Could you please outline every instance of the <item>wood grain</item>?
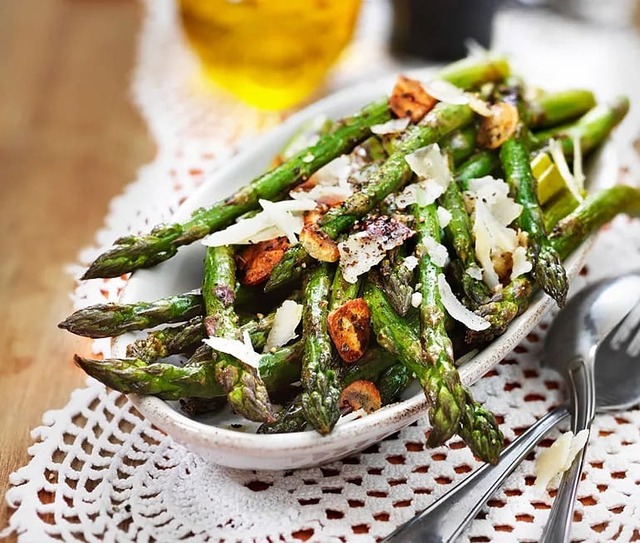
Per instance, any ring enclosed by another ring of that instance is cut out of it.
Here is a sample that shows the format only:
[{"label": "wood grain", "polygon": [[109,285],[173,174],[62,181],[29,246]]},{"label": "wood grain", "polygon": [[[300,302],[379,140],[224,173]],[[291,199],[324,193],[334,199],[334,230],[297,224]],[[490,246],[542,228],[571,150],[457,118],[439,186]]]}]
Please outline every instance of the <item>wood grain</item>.
[{"label": "wood grain", "polygon": [[[153,147],[142,122],[129,101],[129,86],[142,7],[132,0],[8,0],[0,3],[0,391],[0,497],[7,491],[9,473],[28,462],[27,449],[31,442],[30,429],[39,424],[44,410],[62,408],[67,402],[71,391],[85,382],[82,373],[72,364],[72,352],[87,352],[89,344],[57,329],[56,324],[72,310],[69,295],[74,286],[64,267],[74,262],[80,249],[91,243],[106,214],[109,201],[134,179],[137,168],[152,158]],[[11,510],[3,502],[0,511],[0,529],[6,525]]]}]

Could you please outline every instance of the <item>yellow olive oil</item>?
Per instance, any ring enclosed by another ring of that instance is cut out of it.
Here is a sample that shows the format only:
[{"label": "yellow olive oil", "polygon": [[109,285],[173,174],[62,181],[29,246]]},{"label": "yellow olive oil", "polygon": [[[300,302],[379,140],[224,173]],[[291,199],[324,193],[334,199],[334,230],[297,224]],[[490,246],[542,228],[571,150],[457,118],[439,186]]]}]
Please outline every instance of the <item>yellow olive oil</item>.
[{"label": "yellow olive oil", "polygon": [[244,101],[262,109],[279,110],[295,105],[309,96],[319,85],[351,37],[359,9],[360,0],[179,0],[179,8],[182,25],[188,40],[200,58],[207,74],[216,84],[232,93]]}]

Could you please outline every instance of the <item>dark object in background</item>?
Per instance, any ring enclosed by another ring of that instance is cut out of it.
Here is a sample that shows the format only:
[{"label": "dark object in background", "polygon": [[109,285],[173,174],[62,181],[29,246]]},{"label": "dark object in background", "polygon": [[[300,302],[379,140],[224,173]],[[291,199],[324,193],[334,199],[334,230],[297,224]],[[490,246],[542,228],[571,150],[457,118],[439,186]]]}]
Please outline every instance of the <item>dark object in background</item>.
[{"label": "dark object in background", "polygon": [[393,28],[391,40],[391,49],[394,54],[400,56],[417,56],[425,59],[443,61],[456,59],[466,56],[467,50],[465,46],[466,40],[471,39],[488,48],[491,42],[493,18],[500,0],[392,0],[393,10]]}]

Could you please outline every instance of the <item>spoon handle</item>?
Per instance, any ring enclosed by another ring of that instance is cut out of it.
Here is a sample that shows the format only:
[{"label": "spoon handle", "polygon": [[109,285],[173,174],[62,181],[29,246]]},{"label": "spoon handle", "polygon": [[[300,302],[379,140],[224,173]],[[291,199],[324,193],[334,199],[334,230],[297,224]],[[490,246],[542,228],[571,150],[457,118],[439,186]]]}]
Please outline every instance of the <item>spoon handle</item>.
[{"label": "spoon handle", "polygon": [[383,543],[440,543],[453,541],[506,479],[544,436],[548,432],[563,419],[570,415],[566,407],[561,407],[552,411],[538,421],[503,451],[496,466],[485,464],[470,476],[414,518],[398,528],[383,540]]},{"label": "spoon handle", "polygon": [[[569,541],[570,531],[576,495],[582,472],[586,449],[586,445],[577,455],[568,471],[563,476],[554,503],[540,541],[544,543],[564,543]],[[584,429],[589,430],[595,414],[595,386],[592,368],[592,364],[585,363],[582,359],[577,359],[569,369],[568,374],[572,398],[572,427],[575,434]]]}]

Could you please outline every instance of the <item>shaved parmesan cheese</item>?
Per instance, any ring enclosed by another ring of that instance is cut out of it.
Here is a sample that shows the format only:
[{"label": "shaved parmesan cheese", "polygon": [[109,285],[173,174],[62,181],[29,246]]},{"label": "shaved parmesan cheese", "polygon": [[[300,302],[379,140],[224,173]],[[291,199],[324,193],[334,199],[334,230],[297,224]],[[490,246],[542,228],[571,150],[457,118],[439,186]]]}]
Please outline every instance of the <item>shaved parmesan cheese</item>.
[{"label": "shaved parmesan cheese", "polygon": [[540,489],[545,489],[554,478],[568,470],[576,456],[585,446],[589,436],[589,430],[584,429],[574,436],[571,431],[562,434],[549,448],[542,451],[537,458],[535,467],[536,475],[536,479],[535,486]]},{"label": "shaved parmesan cheese", "polygon": [[350,283],[355,283],[358,277],[366,272],[383,260],[387,251],[403,244],[405,240],[414,235],[414,231],[395,219],[386,216],[382,216],[366,222],[363,230],[351,235],[344,241],[338,244],[340,259],[339,263],[344,279]]},{"label": "shaved parmesan cheese", "polygon": [[264,211],[276,227],[281,229],[287,237],[291,244],[297,244],[297,239],[296,234],[301,232],[302,227],[299,226],[301,220],[303,220],[301,216],[295,217],[287,211],[282,209],[282,207],[270,201],[261,199],[259,202]]},{"label": "shaved parmesan cheese", "polygon": [[449,255],[446,247],[438,242],[430,236],[426,236],[422,241],[423,246],[426,253],[434,264],[440,267],[444,267],[447,264]]},{"label": "shaved parmesan cheese", "polygon": [[549,151],[556,167],[568,188],[578,202],[582,202],[584,199],[579,185],[574,176],[570,170],[563,152],[561,142],[557,140],[551,140],[549,143]]},{"label": "shaved parmesan cheese", "polygon": [[399,209],[403,209],[418,202],[423,206],[428,205],[434,202],[444,193],[445,189],[442,185],[429,180],[414,183],[406,187],[400,195],[395,200],[396,205]]},{"label": "shaved parmesan cheese", "polygon": [[201,340],[207,345],[216,351],[224,353],[232,356],[252,367],[258,369],[260,364],[261,356],[253,350],[250,340],[243,342],[238,340],[219,337],[211,337]]},{"label": "shaved parmesan cheese", "polygon": [[442,195],[452,180],[452,176],[446,159],[442,154],[438,145],[434,144],[422,148],[406,156],[405,159],[413,171],[421,180],[406,187],[396,199],[396,205],[401,209],[413,204],[429,205]]},{"label": "shaved parmesan cheese", "polygon": [[412,307],[416,308],[419,307],[422,302],[422,294],[419,292],[413,292],[411,296],[411,303]]},{"label": "shaved parmesan cheese", "polygon": [[296,329],[301,320],[303,305],[291,300],[285,300],[277,310],[274,319],[273,325],[268,335],[264,349],[264,353],[273,349],[285,345],[297,336]]},{"label": "shaved parmesan cheese", "polygon": [[446,159],[441,152],[438,144],[432,144],[421,148],[410,154],[405,156],[405,159],[415,174],[424,179],[434,180],[445,188],[449,185],[452,176]]},{"label": "shaved parmesan cheese", "polygon": [[479,280],[477,281],[482,281],[483,277],[482,271],[479,267],[475,266],[470,267],[465,270],[467,274],[474,279]]},{"label": "shaved parmesan cheese", "polygon": [[487,329],[491,325],[488,321],[469,310],[456,298],[450,286],[446,280],[444,274],[438,274],[438,287],[443,305],[449,315],[454,319],[462,323],[471,330],[478,331]]},{"label": "shaved parmesan cheese", "polygon": [[412,271],[418,266],[419,262],[417,258],[413,255],[406,257],[403,262],[403,265],[410,271]]},{"label": "shaved parmesan cheese", "polygon": [[504,226],[511,224],[515,219],[519,217],[522,211],[522,206],[514,201],[509,195],[509,188],[507,183],[501,179],[497,179],[490,176],[486,176],[481,178],[473,179],[468,182],[468,187],[467,194],[472,201],[481,200],[487,204],[492,215]]},{"label": "shaved parmesan cheese", "polygon": [[476,113],[484,117],[490,117],[492,114],[491,108],[487,102],[473,95],[469,95],[469,100],[468,104],[470,109]]},{"label": "shaved parmesan cheese", "polygon": [[452,214],[445,208],[440,206],[437,209],[437,213],[439,225],[442,229],[448,226],[452,218]]},{"label": "shaved parmesan cheese", "polygon": [[580,137],[574,136],[572,140],[574,156],[573,157],[573,175],[580,191],[584,191],[585,174],[584,176],[583,169],[582,150]]},{"label": "shaved parmesan cheese", "polygon": [[318,203],[325,203],[331,205],[342,202],[353,194],[353,188],[349,181],[352,174],[357,171],[358,165],[355,161],[351,160],[349,156],[343,155],[333,160],[313,174],[312,179],[316,184],[309,190],[304,190],[304,186],[290,192],[290,197],[296,200],[312,200]]},{"label": "shaved parmesan cheese", "polygon": [[518,245],[518,237],[515,231],[500,224],[490,212],[488,206],[481,200],[477,200],[475,207],[475,212],[473,230],[475,237],[475,244],[476,256],[483,269],[483,274],[485,282],[492,288],[496,287],[499,283],[499,279],[492,262],[491,257],[493,251],[499,253],[506,252],[513,253]]},{"label": "shaved parmesan cheese", "polygon": [[446,81],[437,79],[421,83],[424,89],[430,96],[431,96],[439,101],[449,104],[458,105],[463,105],[468,104],[469,99],[464,90]]},{"label": "shaved parmesan cheese", "polygon": [[512,264],[512,269],[510,277],[511,281],[520,276],[530,272],[532,269],[532,264],[527,258],[527,248],[520,246],[513,251],[512,256],[513,263]]},{"label": "shaved parmesan cheese", "polygon": [[371,126],[371,132],[378,135],[395,134],[404,131],[408,126],[410,122],[410,117],[402,117],[404,118],[392,119],[384,123]]},{"label": "shaved parmesan cheese", "polygon": [[202,239],[202,244],[211,247],[228,245],[256,243],[260,241],[265,241],[286,235],[294,243],[298,242],[295,234],[299,234],[303,226],[302,212],[315,209],[315,202],[308,200],[299,201],[295,200],[287,200],[275,203],[265,200],[259,200],[260,204],[264,210],[253,217],[242,220],[221,231],[215,232]]},{"label": "shaved parmesan cheese", "polygon": [[446,81],[440,80],[433,80],[421,84],[426,92],[434,98],[442,102],[455,105],[468,105],[472,110],[480,115],[487,117],[491,115],[491,111],[487,103],[473,94],[468,92]]}]

